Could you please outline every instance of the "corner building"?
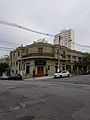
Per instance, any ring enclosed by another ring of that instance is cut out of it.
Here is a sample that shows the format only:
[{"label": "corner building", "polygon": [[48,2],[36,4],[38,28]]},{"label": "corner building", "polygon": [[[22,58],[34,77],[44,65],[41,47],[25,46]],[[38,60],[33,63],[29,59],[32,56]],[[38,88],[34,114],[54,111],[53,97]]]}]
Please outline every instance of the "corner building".
[{"label": "corner building", "polygon": [[79,72],[77,68],[76,70],[74,64],[76,63],[74,62],[82,61],[82,53],[74,50],[69,49],[65,47],[57,45],[53,45],[48,43],[38,42],[39,43],[35,42],[33,44],[25,46],[26,47],[19,47],[15,50],[10,52],[9,66],[11,66],[11,74],[14,73],[20,73],[22,70],[23,77],[32,77],[33,75],[33,71],[35,71],[35,76],[43,76],[47,74],[49,75],[53,75],[56,71],[57,73],[58,63],[58,52],[57,52],[60,46],[60,55],[59,53],[60,61],[60,70],[69,70],[70,74],[71,73]]}]

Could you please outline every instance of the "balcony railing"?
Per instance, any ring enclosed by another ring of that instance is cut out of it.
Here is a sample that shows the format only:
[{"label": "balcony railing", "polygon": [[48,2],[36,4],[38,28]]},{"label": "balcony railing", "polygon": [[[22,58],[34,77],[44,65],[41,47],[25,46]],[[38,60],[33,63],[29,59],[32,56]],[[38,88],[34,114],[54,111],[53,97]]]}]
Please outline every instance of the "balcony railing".
[{"label": "balcony railing", "polygon": [[32,53],[24,55],[23,54],[22,58],[30,57],[34,57],[37,56],[37,57],[41,56],[45,57],[43,56],[48,57],[54,57],[54,54],[50,53]]}]

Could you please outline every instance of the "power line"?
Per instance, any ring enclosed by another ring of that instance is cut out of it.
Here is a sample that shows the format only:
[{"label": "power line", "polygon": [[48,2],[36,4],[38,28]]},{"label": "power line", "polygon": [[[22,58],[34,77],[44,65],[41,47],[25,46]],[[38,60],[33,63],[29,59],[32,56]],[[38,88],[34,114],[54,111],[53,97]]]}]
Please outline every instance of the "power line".
[{"label": "power line", "polygon": [[52,35],[47,33],[40,32],[35,30],[29,29],[17,24],[11,23],[1,20],[0,19],[0,24],[2,24],[15,27],[26,30],[32,32],[39,34],[40,34],[48,36],[54,37],[56,35]]},{"label": "power line", "polygon": [[10,50],[14,48],[2,47],[0,47],[1,48],[6,49],[10,49]]},{"label": "power line", "polygon": [[[20,25],[14,23],[10,23],[2,20],[0,20],[0,24],[2,24],[10,26],[15,27],[26,30],[32,32],[39,34],[45,35],[48,36],[54,37],[56,35],[53,35],[46,33],[41,32],[27,28]],[[82,47],[90,48],[90,46],[83,45],[70,42],[72,43],[70,44],[72,44]]]},{"label": "power line", "polygon": [[[26,39],[21,38],[10,35],[1,33],[0,34],[6,36],[17,39],[26,40]],[[18,45],[18,44],[10,42],[6,42],[6,43],[10,43],[13,44]]]},{"label": "power line", "polygon": [[11,50],[6,49],[8,50],[2,49],[0,49],[2,51],[9,51],[10,53]]},{"label": "power line", "polygon": [[0,47],[0,51],[9,51],[9,52],[13,50],[15,48],[4,47]]},{"label": "power line", "polygon": [[5,43],[13,45],[19,45],[11,42],[3,41],[2,41],[0,40],[1,43]]},{"label": "power line", "polygon": [[90,46],[89,46],[78,44],[72,42],[70,43],[81,47],[90,48]]}]

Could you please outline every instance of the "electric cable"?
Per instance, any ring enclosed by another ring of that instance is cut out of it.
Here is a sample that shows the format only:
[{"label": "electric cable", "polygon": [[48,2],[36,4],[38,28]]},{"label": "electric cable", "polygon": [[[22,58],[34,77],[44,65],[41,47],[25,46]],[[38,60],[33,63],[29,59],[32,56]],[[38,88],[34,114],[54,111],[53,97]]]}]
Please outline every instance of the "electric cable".
[{"label": "electric cable", "polygon": [[[0,20],[0,24],[2,24],[10,26],[15,27],[26,30],[32,32],[39,34],[46,35],[48,36],[55,37],[55,35],[53,35],[46,33],[41,32],[27,28],[20,25],[14,23],[10,23],[2,20]],[[83,45],[71,42],[71,44],[72,44],[82,47],[90,48],[90,46]]]},{"label": "electric cable", "polygon": [[11,50],[6,49],[8,50],[2,49],[0,49],[2,51],[9,51],[10,53]]},{"label": "electric cable", "polygon": [[2,47],[0,47],[0,48],[7,49],[14,49],[14,48]]},{"label": "electric cable", "polygon": [[53,37],[55,36],[47,33],[45,33],[41,32],[27,28],[20,25],[14,23],[10,23],[2,20],[0,20],[0,24],[2,24],[15,27],[26,30],[32,32],[39,34],[45,35]]}]

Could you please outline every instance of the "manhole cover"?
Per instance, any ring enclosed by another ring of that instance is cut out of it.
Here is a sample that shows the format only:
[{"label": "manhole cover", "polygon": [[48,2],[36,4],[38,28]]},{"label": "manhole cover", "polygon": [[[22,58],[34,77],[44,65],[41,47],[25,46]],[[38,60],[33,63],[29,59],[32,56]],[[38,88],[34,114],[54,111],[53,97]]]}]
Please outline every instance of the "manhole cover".
[{"label": "manhole cover", "polygon": [[36,117],[33,115],[29,116],[22,116],[24,117],[17,119],[20,120],[32,120]]}]

